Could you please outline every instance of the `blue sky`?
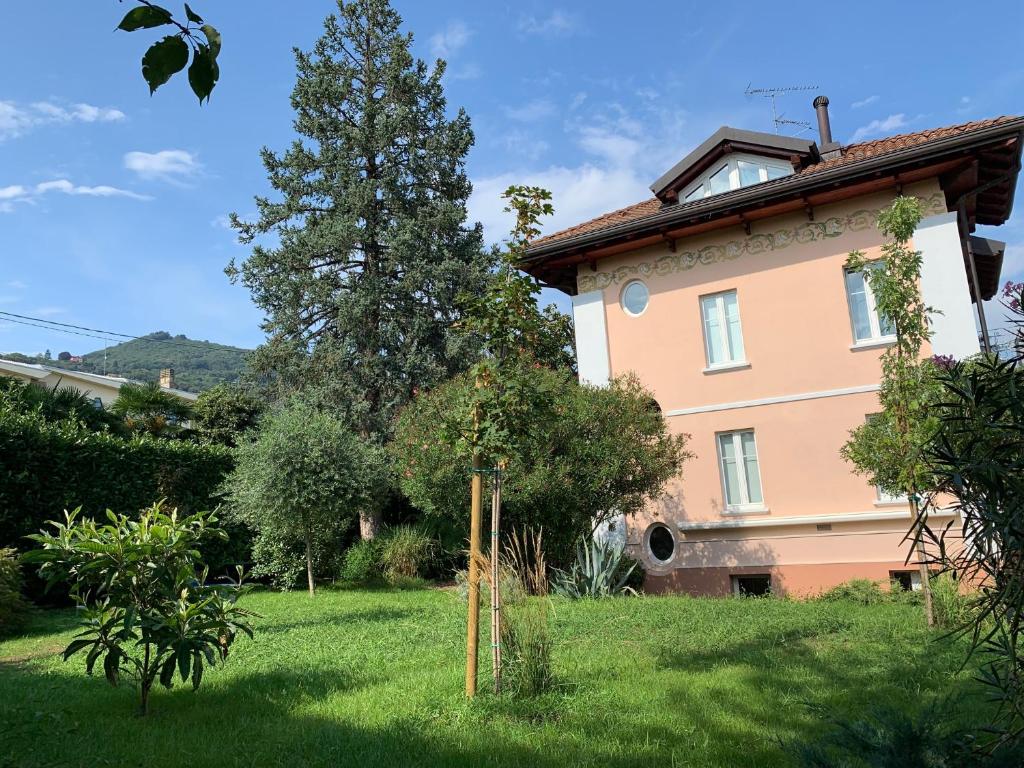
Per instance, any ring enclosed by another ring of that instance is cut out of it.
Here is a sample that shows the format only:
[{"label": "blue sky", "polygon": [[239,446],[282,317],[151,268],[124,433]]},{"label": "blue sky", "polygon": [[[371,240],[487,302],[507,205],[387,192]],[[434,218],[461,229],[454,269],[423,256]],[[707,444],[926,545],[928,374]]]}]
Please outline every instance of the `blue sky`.
[{"label": "blue sky", "polygon": [[[1024,4],[943,2],[931,2],[925,15],[907,3],[864,3],[830,14],[822,3],[755,3],[744,9],[709,3],[485,2],[395,0],[422,58],[446,57],[448,103],[467,108],[478,139],[467,164],[476,189],[469,210],[495,240],[508,228],[497,196],[508,183],[539,183],[553,190],[557,212],[549,231],[645,198],[651,181],[722,124],[771,131],[769,103],[743,94],[746,87],[813,84],[830,97],[833,131],[844,142],[1024,111],[1024,67],[1019,50]],[[246,347],[260,343],[259,316],[243,288],[230,285],[222,271],[229,259],[246,255],[224,224],[227,212],[252,213],[252,196],[269,192],[258,156],[259,147],[284,148],[292,137],[289,95],[295,77],[291,46],[311,47],[334,0],[196,0],[192,5],[224,34],[220,82],[209,104],[199,107],[181,76],[150,97],[138,71],[139,57],[156,34],[112,32],[129,4],[110,1],[54,0],[10,5],[0,38],[0,203],[0,310],[131,334],[163,330]],[[89,351],[103,345],[99,341],[0,322],[0,352]],[[1018,211],[1008,225],[987,233],[1010,243],[1004,277],[1024,277],[1024,195],[1017,193]],[[812,121],[812,92],[789,95],[779,102],[787,117]]]}]

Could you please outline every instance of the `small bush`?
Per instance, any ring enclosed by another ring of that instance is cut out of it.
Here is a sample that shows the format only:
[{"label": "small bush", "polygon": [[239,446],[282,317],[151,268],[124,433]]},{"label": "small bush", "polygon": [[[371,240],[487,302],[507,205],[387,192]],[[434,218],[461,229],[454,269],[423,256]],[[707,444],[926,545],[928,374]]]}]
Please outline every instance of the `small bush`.
[{"label": "small bush", "polygon": [[972,620],[973,615],[972,602],[970,597],[961,593],[959,584],[950,573],[943,573],[933,577],[930,581],[932,593],[933,614],[937,626],[948,629],[959,629],[968,625]]},{"label": "small bush", "polygon": [[502,658],[502,684],[505,691],[515,696],[535,696],[549,691],[554,685],[552,658],[553,643],[549,625],[550,604],[546,598],[531,598],[506,604],[503,613],[501,628]]},{"label": "small bush", "polygon": [[356,584],[367,584],[379,580],[384,576],[381,564],[382,544],[380,540],[374,539],[372,540],[361,540],[352,545],[346,552],[338,576],[341,581]]},{"label": "small bush", "polygon": [[891,602],[893,593],[884,591],[879,582],[868,579],[853,579],[836,586],[822,594],[821,599],[828,601],[849,601],[864,605],[874,605]]},{"label": "small bush", "polygon": [[412,526],[399,526],[390,530],[383,538],[380,555],[380,562],[384,576],[391,582],[401,578],[412,579],[422,576],[437,553],[437,542],[427,534]]},{"label": "small bush", "polygon": [[14,549],[0,549],[0,636],[10,634],[22,628],[27,618],[28,604],[22,595],[23,579],[17,553]]}]

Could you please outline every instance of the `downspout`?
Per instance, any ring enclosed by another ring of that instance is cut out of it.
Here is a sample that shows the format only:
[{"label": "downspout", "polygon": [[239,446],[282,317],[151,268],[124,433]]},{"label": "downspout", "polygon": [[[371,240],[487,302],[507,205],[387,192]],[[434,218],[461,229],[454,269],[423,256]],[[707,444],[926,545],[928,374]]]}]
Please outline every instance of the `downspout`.
[{"label": "downspout", "polygon": [[[986,316],[984,309],[974,255],[969,243],[969,224],[966,213],[966,199],[972,195],[976,195],[1017,176],[1021,169],[1021,155],[1019,151],[1016,157],[1015,167],[996,178],[962,194],[957,200],[955,206],[958,218],[958,229],[960,233],[962,248],[968,259],[975,298],[982,335],[982,348],[987,353],[991,353],[991,347]],[[1024,133],[1019,133],[1017,139],[1019,147],[1024,140]]]}]

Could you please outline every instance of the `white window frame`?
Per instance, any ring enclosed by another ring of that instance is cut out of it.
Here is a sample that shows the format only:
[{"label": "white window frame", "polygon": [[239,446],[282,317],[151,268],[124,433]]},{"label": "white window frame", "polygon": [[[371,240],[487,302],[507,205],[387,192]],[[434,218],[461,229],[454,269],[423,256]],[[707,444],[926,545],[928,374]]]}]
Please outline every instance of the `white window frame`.
[{"label": "white window frame", "polygon": [[[703,331],[707,371],[747,366],[746,345],[743,336],[742,318],[736,288],[715,293],[702,295],[699,299],[700,320]],[[715,299],[715,310],[718,315],[720,340],[729,357],[723,362],[713,362],[711,358],[711,348],[708,337],[709,331],[704,310],[705,301]],[[732,349],[725,306],[725,297],[730,294],[736,295],[736,305],[740,339],[743,347],[743,356],[737,356],[736,351]]]},{"label": "white window frame", "polygon": [[[760,472],[760,461],[756,435],[754,429],[741,429],[715,433],[715,450],[718,462],[724,503],[723,508],[728,512],[736,513],[751,512],[763,512],[767,511],[764,501],[764,490],[763,479]],[[728,497],[728,486],[725,473],[725,466],[721,448],[721,440],[727,437],[732,438],[734,453],[737,458],[737,475],[742,501],[738,504],[730,503]],[[751,502],[747,483],[745,467],[745,460],[742,448],[742,437],[744,433],[749,433],[753,439],[754,455],[756,462],[758,483],[761,488],[762,501]]]},{"label": "white window frame", "polygon": [[771,168],[782,173],[777,178],[794,174],[792,166],[784,161],[755,155],[743,154],[731,154],[726,158],[713,163],[699,178],[692,181],[679,196],[679,200],[686,202],[688,197],[702,187],[702,194],[697,195],[693,200],[709,197],[719,193],[712,193],[710,189],[710,178],[722,169],[723,165],[728,167],[729,191],[741,188],[739,166],[739,162],[757,165],[759,170],[759,184],[769,181],[768,169]]},{"label": "white window frame", "polygon": [[[882,334],[881,330],[880,315],[870,281],[866,275],[862,277],[865,289],[865,298],[867,305],[870,337],[858,339],[853,309],[852,298],[847,280],[847,275],[857,270],[843,269],[843,286],[847,301],[852,337],[854,346],[869,346],[894,341],[896,338],[895,334]],[[866,269],[878,269],[884,267],[880,259],[867,264]]]},{"label": "white window frame", "polygon": [[[628,281],[623,287],[620,293],[620,305],[624,313],[631,317],[638,317],[644,314],[649,306],[650,298],[650,290],[644,281],[637,279]],[[643,309],[638,312],[633,312],[627,307],[625,298],[626,292],[634,285],[640,285],[645,290],[646,298]]]}]

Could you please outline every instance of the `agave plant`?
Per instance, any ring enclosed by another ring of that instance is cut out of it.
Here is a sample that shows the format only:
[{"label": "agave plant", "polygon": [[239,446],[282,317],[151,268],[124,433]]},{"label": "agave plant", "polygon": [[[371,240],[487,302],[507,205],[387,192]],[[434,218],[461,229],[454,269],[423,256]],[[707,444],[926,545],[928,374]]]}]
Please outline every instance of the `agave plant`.
[{"label": "agave plant", "polygon": [[557,570],[552,586],[555,594],[574,599],[607,597],[630,593],[635,595],[635,590],[626,585],[630,576],[636,567],[635,562],[623,571],[620,567],[625,556],[623,547],[606,540],[594,539],[580,541],[577,546],[576,560],[569,571]]}]

